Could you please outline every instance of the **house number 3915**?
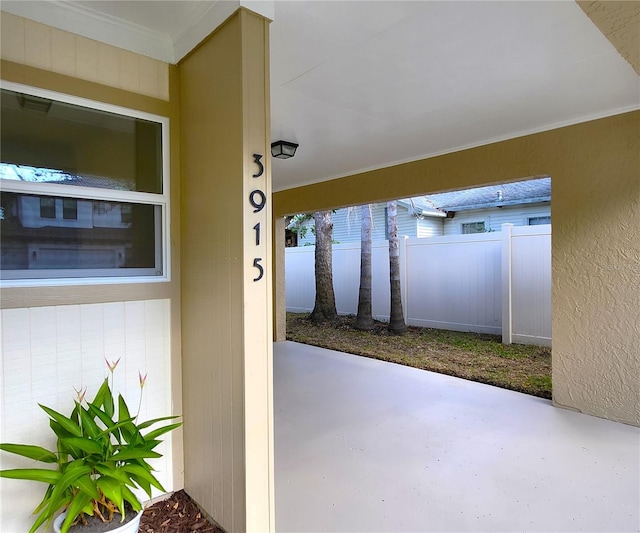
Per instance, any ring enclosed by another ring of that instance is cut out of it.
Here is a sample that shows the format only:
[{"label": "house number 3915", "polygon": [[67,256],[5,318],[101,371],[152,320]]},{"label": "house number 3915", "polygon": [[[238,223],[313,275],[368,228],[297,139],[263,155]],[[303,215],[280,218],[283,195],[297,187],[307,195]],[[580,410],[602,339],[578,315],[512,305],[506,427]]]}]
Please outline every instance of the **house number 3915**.
[{"label": "house number 3915", "polygon": [[[266,205],[266,196],[263,191],[259,189],[254,189],[249,195],[249,202],[253,208],[253,213],[258,213],[263,210]],[[253,267],[258,270],[258,275],[252,280],[255,282],[259,281],[264,275],[264,268],[260,263],[263,259],[259,257],[255,257],[253,261]],[[261,161],[262,155],[260,154],[253,154],[254,162],[258,167],[258,172],[252,175],[253,178],[258,178],[262,176],[264,171],[264,167]],[[255,231],[255,245],[260,247],[260,221],[253,226],[253,230]]]}]

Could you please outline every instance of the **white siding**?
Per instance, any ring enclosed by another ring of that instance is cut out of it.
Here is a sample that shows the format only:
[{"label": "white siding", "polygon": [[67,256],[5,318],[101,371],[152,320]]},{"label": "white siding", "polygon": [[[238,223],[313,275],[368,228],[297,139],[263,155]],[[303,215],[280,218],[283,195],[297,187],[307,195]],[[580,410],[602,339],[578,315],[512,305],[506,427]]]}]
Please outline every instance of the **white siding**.
[{"label": "white siding", "polygon": [[527,225],[528,217],[541,216],[550,216],[550,203],[540,203],[536,204],[515,206],[507,206],[500,208],[460,211],[456,213],[454,218],[448,218],[444,219],[444,235],[456,235],[461,234],[461,227],[463,223],[485,222],[485,228],[496,232],[501,231],[502,224],[509,223],[519,226]]},{"label": "white siding", "polygon": [[429,217],[421,220],[417,220],[417,237],[422,238],[435,237],[444,235],[444,218],[433,217]]},{"label": "white siding", "polygon": [[[361,236],[360,230],[361,226],[361,209],[359,205],[351,208],[338,209],[332,216],[333,226],[333,241],[337,244],[360,242]],[[372,241],[386,239],[386,203],[372,205]],[[398,205],[398,232],[399,236],[417,237],[417,219],[410,215],[406,207]],[[308,229],[305,237],[298,240],[298,246],[315,245],[315,236],[311,229],[313,225],[313,219],[305,224]]]}]

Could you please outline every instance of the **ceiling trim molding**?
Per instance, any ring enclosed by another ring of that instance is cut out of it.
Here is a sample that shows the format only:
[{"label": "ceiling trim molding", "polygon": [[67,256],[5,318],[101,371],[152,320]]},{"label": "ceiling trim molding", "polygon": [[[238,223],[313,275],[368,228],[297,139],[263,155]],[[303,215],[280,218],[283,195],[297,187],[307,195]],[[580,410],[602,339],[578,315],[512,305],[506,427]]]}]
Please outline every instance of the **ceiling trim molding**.
[{"label": "ceiling trim molding", "polygon": [[237,10],[242,6],[273,20],[275,8],[272,0],[253,1],[249,0],[217,0],[213,2],[203,2],[181,29],[169,36],[123,19],[98,12],[86,7],[61,0],[37,1],[3,0],[2,5],[3,11],[94,40],[172,64],[177,63]]},{"label": "ceiling trim molding", "polygon": [[2,10],[12,14],[51,26],[94,40],[170,63],[174,61],[173,47],[169,37],[143,27],[121,19],[98,13],[90,9],[58,0],[51,1],[2,1]]},{"label": "ceiling trim molding", "polygon": [[217,1],[207,7],[204,11],[200,13],[176,35],[172,36],[173,62],[177,63],[183,58],[228,18],[240,7],[240,0],[234,0],[232,1]]},{"label": "ceiling trim molding", "polygon": [[239,8],[244,7],[253,11],[273,21],[275,14],[275,4],[273,0],[232,0],[218,0],[206,7],[203,12],[196,14],[190,22],[176,35],[172,36],[175,62],[176,64],[217,28]]}]

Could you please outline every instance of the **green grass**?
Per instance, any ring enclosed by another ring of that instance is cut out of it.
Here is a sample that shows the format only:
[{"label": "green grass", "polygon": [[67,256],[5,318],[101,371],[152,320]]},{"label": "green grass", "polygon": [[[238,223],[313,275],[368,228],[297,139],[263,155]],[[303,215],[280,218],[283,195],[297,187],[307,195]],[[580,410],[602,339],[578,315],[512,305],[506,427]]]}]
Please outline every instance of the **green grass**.
[{"label": "green grass", "polygon": [[354,317],[339,317],[335,323],[316,325],[306,319],[307,315],[287,313],[287,339],[294,341],[330,349],[378,359],[463,378],[550,399],[552,390],[551,377],[551,352],[550,348],[515,344],[503,345],[499,336],[412,327],[403,335],[390,335],[386,329],[386,324],[377,321],[372,332],[357,331],[353,327]]}]

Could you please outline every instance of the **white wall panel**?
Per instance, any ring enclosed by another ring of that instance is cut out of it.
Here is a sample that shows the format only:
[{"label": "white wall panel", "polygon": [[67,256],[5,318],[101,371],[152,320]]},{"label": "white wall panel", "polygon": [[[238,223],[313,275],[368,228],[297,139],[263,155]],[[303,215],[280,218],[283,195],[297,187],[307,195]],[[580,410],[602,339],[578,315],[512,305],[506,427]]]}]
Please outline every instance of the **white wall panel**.
[{"label": "white wall panel", "polygon": [[[162,300],[8,309],[1,310],[0,378],[2,387],[0,395],[0,442],[37,444],[55,449],[55,441],[48,427],[48,416],[38,407],[40,403],[66,414],[72,410],[75,390],[87,386],[87,399],[92,399],[108,372],[104,357],[112,361],[122,357],[116,370],[114,389],[123,394],[133,412],[137,409],[140,393],[138,371],[148,375],[139,417],[143,420],[177,413],[171,411],[170,335],[170,301]],[[2,479],[0,483],[0,531],[28,531],[33,519],[31,513],[44,493],[44,485]],[[158,478],[167,490],[173,490],[170,438],[156,449],[164,456],[154,462]],[[0,456],[0,467],[5,468],[28,467],[34,463],[3,452]]]}]

